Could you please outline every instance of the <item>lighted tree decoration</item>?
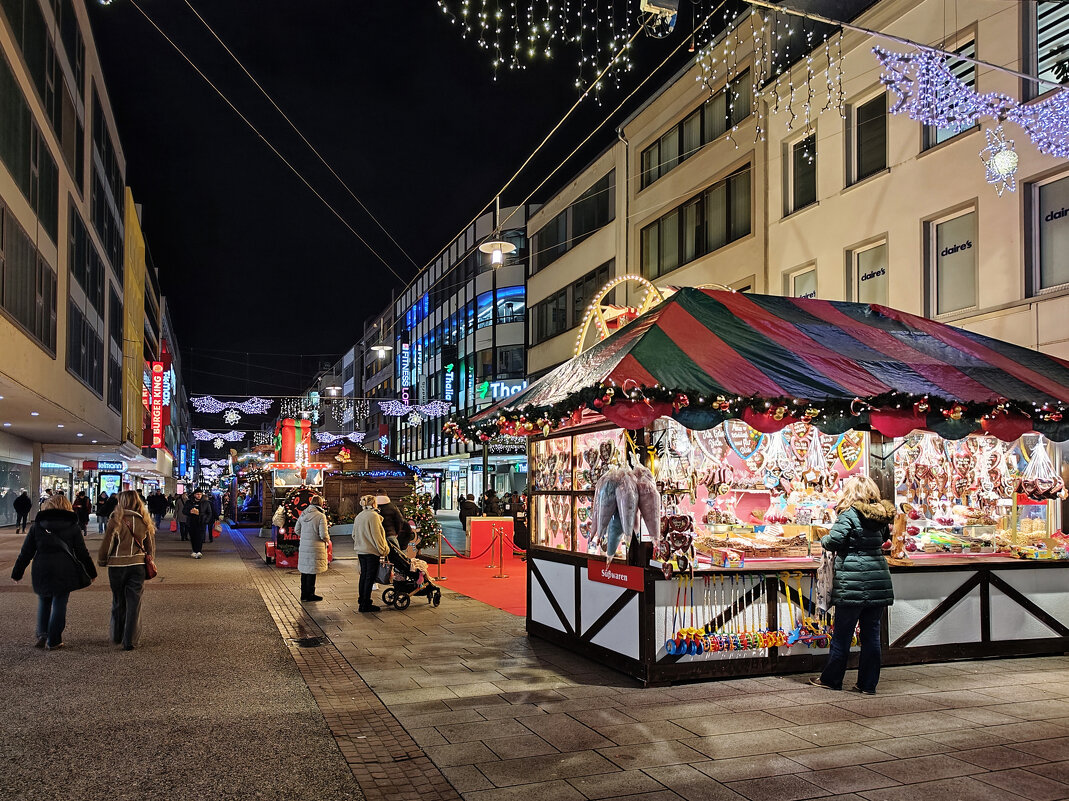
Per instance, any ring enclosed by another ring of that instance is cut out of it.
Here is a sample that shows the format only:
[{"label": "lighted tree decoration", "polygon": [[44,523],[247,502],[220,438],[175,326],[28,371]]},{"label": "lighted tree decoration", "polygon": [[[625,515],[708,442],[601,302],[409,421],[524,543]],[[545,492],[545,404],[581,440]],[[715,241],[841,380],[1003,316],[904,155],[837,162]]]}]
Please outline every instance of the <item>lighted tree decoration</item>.
[{"label": "lighted tree decoration", "polygon": [[400,506],[402,513],[412,524],[417,536],[416,542],[418,551],[435,545],[441,533],[441,527],[433,508],[431,495],[426,493],[417,493],[400,499]]}]

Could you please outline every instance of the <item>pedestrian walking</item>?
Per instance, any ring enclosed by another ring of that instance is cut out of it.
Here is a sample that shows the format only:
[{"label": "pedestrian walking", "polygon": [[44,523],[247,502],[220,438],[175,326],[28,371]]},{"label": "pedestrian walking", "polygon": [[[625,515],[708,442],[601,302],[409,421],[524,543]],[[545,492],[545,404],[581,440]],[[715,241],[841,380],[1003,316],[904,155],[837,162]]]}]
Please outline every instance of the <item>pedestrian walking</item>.
[{"label": "pedestrian walking", "polygon": [[86,546],[79,517],[65,496],[57,494],[46,501],[25,539],[10,576],[16,583],[22,580],[26,568],[32,561],[31,578],[33,589],[38,598],[38,609],[36,627],[36,647],[54,650],[64,647],[63,636],[66,620],[66,612],[70,593],[90,585],[98,574]]},{"label": "pedestrian walking", "polygon": [[188,540],[188,516],[187,509],[190,502],[190,497],[188,493],[182,493],[176,498],[175,505],[175,518],[178,524],[181,542]]},{"label": "pedestrian walking", "polygon": [[213,511],[210,501],[206,498],[202,489],[198,486],[194,491],[192,497],[186,507],[186,512],[188,519],[189,540],[191,545],[191,556],[198,559],[202,558],[202,551],[205,535],[205,531],[210,529],[213,524]]},{"label": "pedestrian walking", "polygon": [[835,573],[832,592],[832,603],[835,608],[833,634],[827,663],[820,677],[810,678],[811,685],[841,691],[854,630],[859,627],[861,649],[855,690],[865,694],[875,694],[881,668],[881,626],[884,609],[894,603],[891,577],[882,546],[890,537],[889,525],[894,519],[894,505],[881,499],[879,489],[873,480],[865,476],[854,476],[846,480],[837,507],[838,517],[830,532],[821,541],[822,547],[835,554]]},{"label": "pedestrian walking", "polygon": [[372,603],[372,593],[377,577],[380,559],[388,555],[389,549],[382,520],[376,508],[376,496],[368,495],[361,498],[362,510],[354,520],[353,529],[354,548],[358,556],[360,568],[358,612],[365,613],[382,611],[380,607]]},{"label": "pedestrian walking", "polygon": [[105,529],[106,519],[110,512],[109,497],[106,492],[101,491],[98,495],[96,500],[95,509],[96,518],[98,525],[98,533],[103,533]]},{"label": "pedestrian walking", "polygon": [[92,512],[92,504],[84,490],[78,492],[76,497],[72,505],[72,509],[77,514],[83,537],[87,534],[87,530],[88,522]]},{"label": "pedestrian walking", "polygon": [[161,491],[156,490],[149,496],[146,504],[149,512],[152,517],[154,525],[158,531],[161,527],[162,521],[167,509],[167,498]]},{"label": "pedestrian walking", "polygon": [[32,508],[32,501],[28,495],[27,491],[23,489],[20,494],[13,502],[13,507],[16,514],[16,533],[26,533],[28,515]]},{"label": "pedestrian walking", "polygon": [[437,493],[432,496],[432,508],[434,512],[438,512],[441,508],[441,495]]},{"label": "pedestrian walking", "polygon": [[459,519],[462,527],[466,532],[466,521],[472,517],[479,517],[483,512],[475,502],[474,495],[469,493],[461,500],[459,510]]},{"label": "pedestrian walking", "polygon": [[98,556],[98,564],[107,567],[112,594],[112,609],[110,623],[110,635],[113,643],[122,645],[124,650],[133,650],[140,637],[140,614],[141,600],[146,579],[146,558],[155,555],[155,529],[145,503],[136,491],[126,490],[117,494],[117,505],[108,522]]},{"label": "pedestrian walking", "polygon": [[298,571],[301,575],[301,602],[319,601],[323,598],[315,593],[316,575],[328,571],[328,545],[330,541],[328,520],[322,509],[322,497],[313,495],[308,506],[303,510],[295,525],[295,532],[300,538],[298,554]]}]

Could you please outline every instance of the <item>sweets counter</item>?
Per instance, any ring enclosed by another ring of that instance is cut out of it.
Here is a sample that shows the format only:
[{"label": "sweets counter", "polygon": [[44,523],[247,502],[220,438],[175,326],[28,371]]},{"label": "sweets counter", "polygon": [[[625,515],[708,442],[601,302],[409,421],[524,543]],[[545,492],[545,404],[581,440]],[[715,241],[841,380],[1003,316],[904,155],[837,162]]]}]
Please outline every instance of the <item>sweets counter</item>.
[{"label": "sweets counter", "polygon": [[[605,562],[603,557],[534,546],[528,552],[528,632],[622,671],[648,685],[721,677],[773,675],[820,670],[826,654],[831,621],[814,605],[817,562],[812,559],[750,559],[738,568],[706,567],[668,579],[657,566]],[[919,554],[909,566],[891,566],[896,602],[888,610],[884,622],[883,663],[911,664],[962,659],[1069,652],[1069,575],[1061,572],[1069,562],[1052,560],[1024,560],[996,554],[952,555]]]}]

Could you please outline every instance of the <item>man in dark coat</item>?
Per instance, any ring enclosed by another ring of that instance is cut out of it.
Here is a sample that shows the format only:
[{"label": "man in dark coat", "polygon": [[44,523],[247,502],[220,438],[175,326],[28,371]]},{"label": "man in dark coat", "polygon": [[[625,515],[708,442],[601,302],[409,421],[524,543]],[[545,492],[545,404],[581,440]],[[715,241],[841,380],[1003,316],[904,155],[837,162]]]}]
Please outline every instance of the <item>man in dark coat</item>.
[{"label": "man in dark coat", "polygon": [[92,512],[92,505],[87,496],[86,491],[79,491],[72,505],[73,511],[77,514],[81,528],[83,536],[86,535],[88,522]]},{"label": "man in dark coat", "polygon": [[16,523],[16,529],[17,533],[25,533],[27,526],[28,515],[32,507],[32,502],[25,489],[14,501],[13,506],[17,516]]},{"label": "man in dark coat", "polygon": [[16,583],[23,578],[26,568],[32,562],[31,578],[34,592],[39,598],[36,634],[36,647],[55,649],[63,646],[62,636],[65,627],[67,603],[71,592],[89,585],[98,573],[86,547],[79,518],[64,495],[58,495],[46,502],[46,506],[37,516],[27,535],[12,570],[11,577]]},{"label": "man in dark coat", "polygon": [[188,516],[188,527],[191,546],[191,556],[198,559],[202,557],[202,549],[206,530],[210,529],[214,522],[212,503],[206,498],[202,489],[198,487],[194,492],[192,498],[186,505],[186,512]]},{"label": "man in dark coat", "polygon": [[377,510],[382,518],[382,522],[387,540],[396,545],[399,549],[403,549],[399,540],[402,529],[405,522],[403,515],[386,494],[376,496]]},{"label": "man in dark coat", "polygon": [[157,490],[149,496],[146,504],[149,511],[153,518],[154,525],[159,530],[168,505],[167,497],[161,492]]},{"label": "man in dark coat", "polygon": [[466,531],[466,521],[471,517],[477,517],[482,515],[482,510],[475,502],[473,494],[469,494],[460,502],[459,516],[461,525]]},{"label": "man in dark coat", "polygon": [[483,510],[484,514],[491,517],[502,516],[502,509],[501,502],[493,488],[489,488],[484,495]]}]

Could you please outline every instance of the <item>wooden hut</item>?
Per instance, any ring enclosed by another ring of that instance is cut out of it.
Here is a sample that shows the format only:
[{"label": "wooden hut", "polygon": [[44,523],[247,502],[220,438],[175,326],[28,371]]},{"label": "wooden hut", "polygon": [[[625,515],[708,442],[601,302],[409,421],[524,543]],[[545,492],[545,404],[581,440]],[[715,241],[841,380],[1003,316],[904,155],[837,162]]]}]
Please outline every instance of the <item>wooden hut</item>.
[{"label": "wooden hut", "polygon": [[[359,511],[359,498],[364,495],[388,495],[394,502],[414,492],[418,469],[382,454],[373,452],[358,444],[340,442],[317,450],[311,460],[317,463],[331,463],[325,474],[323,492],[324,501],[332,510],[337,511],[343,499],[350,498]],[[343,448],[348,454],[348,461],[344,460]]]}]

